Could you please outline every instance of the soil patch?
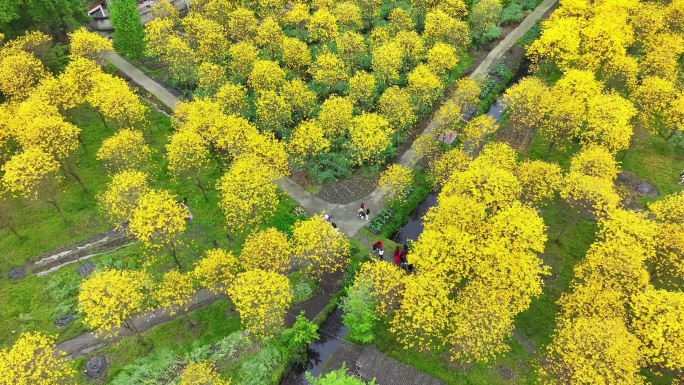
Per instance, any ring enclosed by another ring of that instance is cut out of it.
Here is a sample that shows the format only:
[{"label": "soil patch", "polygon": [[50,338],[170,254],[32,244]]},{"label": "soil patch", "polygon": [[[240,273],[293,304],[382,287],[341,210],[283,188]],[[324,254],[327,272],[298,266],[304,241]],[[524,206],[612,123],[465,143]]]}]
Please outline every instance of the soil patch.
[{"label": "soil patch", "polygon": [[376,189],[379,176],[377,173],[371,174],[364,170],[358,170],[353,173],[351,177],[347,179],[343,179],[321,185],[316,194],[316,196],[325,200],[330,203],[346,204],[362,198],[366,196]]}]

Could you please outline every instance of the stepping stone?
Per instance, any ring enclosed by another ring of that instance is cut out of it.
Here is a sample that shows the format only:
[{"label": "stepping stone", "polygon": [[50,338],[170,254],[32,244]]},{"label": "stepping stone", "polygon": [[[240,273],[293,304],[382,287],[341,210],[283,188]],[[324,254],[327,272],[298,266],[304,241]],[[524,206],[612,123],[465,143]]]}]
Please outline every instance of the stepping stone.
[{"label": "stepping stone", "polygon": [[99,376],[103,372],[107,365],[106,361],[103,357],[95,356],[86,361],[85,370],[86,374],[89,378],[93,379]]},{"label": "stepping stone", "polygon": [[83,264],[77,269],[77,273],[82,276],[86,276],[90,274],[94,271],[95,267],[95,264],[91,261],[89,261],[84,264]]},{"label": "stepping stone", "polygon": [[14,280],[20,279],[26,276],[26,268],[24,267],[16,267],[9,270],[8,274],[8,278]]},{"label": "stepping stone", "polygon": [[657,197],[659,195],[659,191],[652,185],[647,181],[643,180],[638,183],[638,184],[636,189],[637,193],[643,196],[653,197]]},{"label": "stepping stone", "polygon": [[74,319],[74,315],[72,314],[68,315],[68,316],[56,319],[54,323],[56,327],[63,327],[67,325]]}]

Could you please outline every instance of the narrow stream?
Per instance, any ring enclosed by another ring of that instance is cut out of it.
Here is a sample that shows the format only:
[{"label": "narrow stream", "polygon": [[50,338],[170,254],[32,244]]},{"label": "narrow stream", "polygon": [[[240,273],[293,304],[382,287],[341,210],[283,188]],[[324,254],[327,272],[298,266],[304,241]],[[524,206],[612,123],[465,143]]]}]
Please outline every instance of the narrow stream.
[{"label": "narrow stream", "polygon": [[299,363],[295,365],[286,376],[284,376],[279,385],[308,385],[309,383],[305,377],[305,372],[310,372],[314,377],[319,376],[322,372],[325,364],[342,342],[341,340],[349,331],[347,327],[342,324],[342,309],[337,307],[319,328],[319,334],[320,338],[307,347],[307,361],[303,363]]}]

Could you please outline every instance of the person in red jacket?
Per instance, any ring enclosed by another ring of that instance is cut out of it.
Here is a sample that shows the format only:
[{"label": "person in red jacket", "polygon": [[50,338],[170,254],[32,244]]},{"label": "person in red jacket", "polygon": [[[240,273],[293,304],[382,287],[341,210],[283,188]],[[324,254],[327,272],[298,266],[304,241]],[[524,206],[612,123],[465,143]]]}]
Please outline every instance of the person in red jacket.
[{"label": "person in red jacket", "polygon": [[401,263],[401,252],[399,247],[396,247],[394,251],[394,258],[395,264],[400,265]]}]

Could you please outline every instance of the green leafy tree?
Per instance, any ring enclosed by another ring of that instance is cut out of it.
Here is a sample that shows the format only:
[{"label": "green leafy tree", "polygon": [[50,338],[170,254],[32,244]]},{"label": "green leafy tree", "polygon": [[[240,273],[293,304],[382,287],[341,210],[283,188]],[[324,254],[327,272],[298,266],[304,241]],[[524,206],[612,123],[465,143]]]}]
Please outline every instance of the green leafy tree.
[{"label": "green leafy tree", "polygon": [[0,0],[0,32],[8,38],[13,38],[28,30],[37,30],[49,31],[54,37],[65,37],[68,30],[84,23],[88,18],[82,0],[54,0],[46,1],[24,0]]},{"label": "green leafy tree", "polygon": [[140,57],[145,47],[145,34],[138,10],[137,9],[137,0],[110,0],[108,4],[110,12],[110,19],[115,29],[113,36],[115,49],[120,52],[128,56],[136,59]]},{"label": "green leafy tree", "polygon": [[343,319],[343,323],[349,327],[349,338],[357,342],[365,344],[370,342],[374,339],[373,328],[376,317],[375,312],[375,305],[368,282],[362,282],[350,288],[347,295],[342,302],[342,307],[344,311]]}]

